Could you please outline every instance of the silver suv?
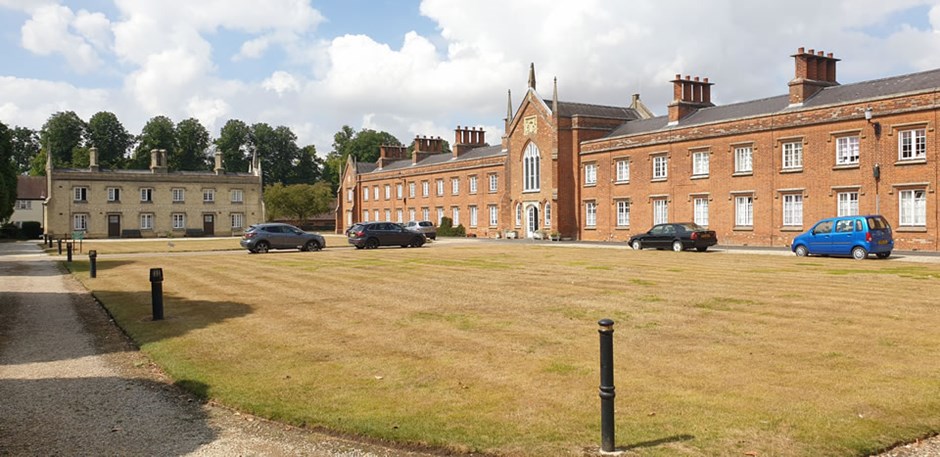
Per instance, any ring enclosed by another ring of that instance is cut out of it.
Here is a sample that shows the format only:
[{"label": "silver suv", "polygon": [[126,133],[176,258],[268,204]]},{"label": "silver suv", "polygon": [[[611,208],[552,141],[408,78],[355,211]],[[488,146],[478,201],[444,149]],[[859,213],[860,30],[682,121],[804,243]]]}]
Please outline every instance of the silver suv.
[{"label": "silver suv", "polygon": [[318,251],[325,247],[325,240],[321,235],[305,232],[292,225],[280,223],[264,223],[250,226],[240,241],[240,245],[253,253],[265,253],[272,249],[298,249],[302,251]]},{"label": "silver suv", "polygon": [[405,228],[414,231],[425,234],[427,238],[434,240],[436,239],[436,227],[433,222],[424,220],[422,221],[410,221],[405,224]]}]

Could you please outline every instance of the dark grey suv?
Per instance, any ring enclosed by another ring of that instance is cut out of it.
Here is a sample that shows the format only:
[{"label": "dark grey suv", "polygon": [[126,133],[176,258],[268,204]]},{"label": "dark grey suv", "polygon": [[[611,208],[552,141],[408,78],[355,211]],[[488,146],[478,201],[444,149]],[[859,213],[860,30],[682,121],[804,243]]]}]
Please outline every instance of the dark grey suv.
[{"label": "dark grey suv", "polygon": [[346,232],[348,237],[348,242],[353,245],[358,249],[368,248],[372,249],[384,246],[420,247],[425,243],[426,239],[424,234],[411,230],[407,229],[399,224],[388,222],[371,222],[369,223],[360,223],[353,226]]},{"label": "dark grey suv", "polygon": [[319,234],[305,232],[292,225],[280,223],[265,223],[251,226],[241,238],[240,245],[253,253],[264,253],[271,249],[298,249],[302,251],[318,251],[325,247],[325,239]]}]

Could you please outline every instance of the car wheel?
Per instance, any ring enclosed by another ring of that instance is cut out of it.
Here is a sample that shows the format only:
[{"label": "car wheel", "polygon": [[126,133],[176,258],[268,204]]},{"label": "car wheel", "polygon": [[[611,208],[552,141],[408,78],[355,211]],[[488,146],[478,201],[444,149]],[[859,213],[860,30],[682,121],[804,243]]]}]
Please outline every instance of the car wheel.
[{"label": "car wheel", "polygon": [[674,252],[679,252],[683,251],[683,245],[681,241],[674,241],[672,244],[672,248]]},{"label": "car wheel", "polygon": [[355,248],[358,249],[362,249],[365,247],[362,245],[355,245]]},{"label": "car wheel", "polygon": [[891,253],[890,251],[888,252],[881,252],[876,254],[876,256],[880,259],[885,259],[889,257]]},{"label": "car wheel", "polygon": [[304,247],[305,252],[306,251],[318,251],[321,249],[320,245],[317,241],[311,240],[306,243]]},{"label": "car wheel", "polygon": [[365,247],[368,249],[374,249],[379,247],[379,243],[377,239],[375,238],[371,238],[366,241]]},{"label": "car wheel", "polygon": [[857,246],[852,249],[851,254],[853,258],[857,260],[861,260],[866,258],[868,253],[867,252],[864,248],[860,246]]},{"label": "car wheel", "polygon": [[634,240],[631,245],[632,249],[637,250],[641,250],[642,248],[642,244],[640,240]]},{"label": "car wheel", "polygon": [[708,247],[698,247],[695,249],[699,252],[706,252],[707,248]]},{"label": "car wheel", "polygon": [[269,251],[270,247],[269,243],[265,241],[261,241],[256,244],[256,249],[255,247],[256,252],[261,253],[266,253]]},{"label": "car wheel", "polygon": [[419,248],[423,246],[424,242],[424,238],[422,237],[415,237],[412,242],[411,245],[413,247]]},{"label": "car wheel", "polygon": [[807,248],[803,245],[798,245],[794,251],[797,257],[804,257],[808,255],[809,253]]}]

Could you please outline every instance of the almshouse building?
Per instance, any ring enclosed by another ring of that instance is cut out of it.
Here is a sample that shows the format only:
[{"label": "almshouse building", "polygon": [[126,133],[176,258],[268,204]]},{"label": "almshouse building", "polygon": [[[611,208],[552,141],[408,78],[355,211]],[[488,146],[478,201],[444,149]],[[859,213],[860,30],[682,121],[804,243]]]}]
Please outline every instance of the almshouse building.
[{"label": "almshouse building", "polygon": [[[898,249],[938,250],[940,214],[935,192],[940,171],[935,130],[940,102],[940,69],[841,86],[836,80],[836,58],[829,54],[801,48],[793,56],[796,70],[787,94],[717,107],[711,101],[712,83],[706,78],[677,77],[672,81],[674,97],[666,115],[654,117],[635,95],[629,107],[603,106],[558,101],[556,82],[552,99],[545,100],[536,93],[534,71],[530,69],[529,88],[516,112],[509,106],[500,147],[486,146],[480,131],[457,128],[454,155],[435,153],[434,139],[408,161],[387,150],[377,164],[348,163],[340,191],[344,194],[336,216],[338,230],[362,220],[456,219],[473,235],[541,237],[553,232],[574,239],[623,241],[661,221],[693,221],[717,231],[721,244],[783,246],[822,217],[880,212],[893,224]],[[472,176],[496,176],[496,191],[482,199],[469,193]],[[412,182],[423,201],[405,203]],[[398,183],[402,183],[401,218],[394,203]],[[489,221],[466,218],[485,209]],[[464,140],[467,131],[478,134]]]},{"label": "almshouse building", "polygon": [[90,154],[90,165],[88,169],[53,169],[51,161],[47,161],[47,195],[44,225],[46,234],[56,237],[65,237],[80,234],[88,238],[131,237],[231,236],[241,234],[248,226],[264,221],[261,174],[257,158],[252,159],[252,170],[247,173],[228,172],[222,168],[221,155],[215,155],[215,172],[167,171],[166,150],[152,150],[150,170],[100,170],[97,164],[97,151],[92,147]]}]

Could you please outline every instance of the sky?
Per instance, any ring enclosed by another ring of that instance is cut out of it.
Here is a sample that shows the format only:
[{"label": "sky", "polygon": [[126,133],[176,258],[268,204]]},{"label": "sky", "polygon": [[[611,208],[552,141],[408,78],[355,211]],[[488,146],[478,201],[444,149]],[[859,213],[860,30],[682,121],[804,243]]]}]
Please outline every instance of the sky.
[{"label": "sky", "polygon": [[709,77],[714,104],[726,104],[786,94],[795,69],[791,56],[800,47],[831,52],[838,58],[837,81],[844,84],[940,68],[940,0],[671,0],[554,0],[159,0],[0,0],[0,123],[37,129],[56,111],[74,111],[86,121],[97,111],[113,111],[131,133],[138,134],[148,119],[162,114],[175,121],[198,118],[214,138],[229,119],[289,126],[298,137],[298,146],[313,144],[322,157],[330,152],[333,136],[343,126],[389,131],[407,145],[416,135],[439,136],[453,143],[456,126],[484,127],[489,144],[499,144],[510,91],[515,110],[526,91],[530,62],[535,64],[538,94],[551,99],[553,78],[557,78],[559,100],[626,107],[636,92],[653,112],[662,116],[672,98],[671,81],[676,74]]}]

